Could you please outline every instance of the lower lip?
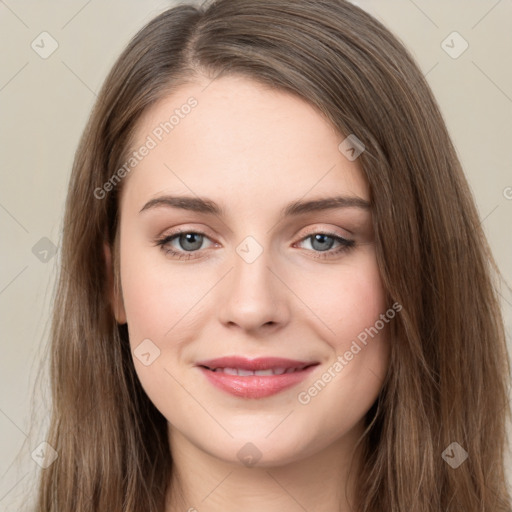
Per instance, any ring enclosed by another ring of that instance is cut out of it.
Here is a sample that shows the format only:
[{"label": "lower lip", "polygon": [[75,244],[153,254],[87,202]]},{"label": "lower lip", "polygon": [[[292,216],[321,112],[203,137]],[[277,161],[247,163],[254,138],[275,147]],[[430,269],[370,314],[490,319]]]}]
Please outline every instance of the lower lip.
[{"label": "lower lip", "polygon": [[209,381],[218,388],[235,396],[245,398],[264,398],[276,394],[301,382],[310,374],[314,367],[313,365],[308,368],[290,373],[279,375],[259,376],[255,375],[247,376],[241,376],[212,371],[200,366],[200,369]]}]

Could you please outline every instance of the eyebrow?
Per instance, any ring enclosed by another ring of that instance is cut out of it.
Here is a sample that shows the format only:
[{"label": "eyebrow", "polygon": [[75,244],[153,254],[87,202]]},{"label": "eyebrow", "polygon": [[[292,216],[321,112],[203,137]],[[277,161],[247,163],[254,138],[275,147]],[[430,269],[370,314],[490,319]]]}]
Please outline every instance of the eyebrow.
[{"label": "eyebrow", "polygon": [[[336,196],[334,197],[324,198],[306,201],[298,200],[287,204],[280,212],[281,218],[292,216],[296,216],[307,213],[339,208],[358,208],[366,210],[371,210],[371,203],[357,196]],[[152,199],[145,204],[139,213],[152,209],[162,207],[170,207],[207,214],[219,216],[221,217],[225,215],[225,210],[213,201],[205,198],[186,196],[171,196],[167,195]]]}]

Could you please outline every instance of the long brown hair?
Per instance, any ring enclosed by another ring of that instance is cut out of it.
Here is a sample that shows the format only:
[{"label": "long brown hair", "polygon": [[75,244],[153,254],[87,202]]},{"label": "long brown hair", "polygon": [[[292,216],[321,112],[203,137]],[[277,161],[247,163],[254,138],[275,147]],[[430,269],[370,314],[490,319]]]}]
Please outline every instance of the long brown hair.
[{"label": "long brown hair", "polygon": [[[352,133],[366,146],[359,158],[370,187],[378,264],[389,301],[403,305],[391,328],[391,360],[382,392],[368,414],[355,511],[362,512],[510,512],[511,503],[505,480],[504,451],[507,445],[506,425],[511,413],[506,390],[511,370],[496,288],[499,276],[481,228],[475,205],[437,104],[422,73],[406,49],[381,23],[359,8],[343,0],[218,0],[203,8],[183,4],[158,15],[133,38],[108,75],[77,150],[68,191],[61,249],[62,259],[51,330],[52,416],[47,440],[60,456],[41,474],[37,512],[84,512],[88,511],[163,512],[172,469],[165,420],[141,388],[132,363],[126,326],[116,323],[109,300],[111,291],[103,250],[104,240],[116,249],[118,199],[123,180],[101,198],[96,194],[124,163],[136,123],[147,108],[182,84],[201,76],[244,75],[260,83],[295,94],[318,109],[340,134],[340,140]],[[456,441],[469,455],[457,469],[448,463]],[[116,257],[112,265],[118,277]]]}]

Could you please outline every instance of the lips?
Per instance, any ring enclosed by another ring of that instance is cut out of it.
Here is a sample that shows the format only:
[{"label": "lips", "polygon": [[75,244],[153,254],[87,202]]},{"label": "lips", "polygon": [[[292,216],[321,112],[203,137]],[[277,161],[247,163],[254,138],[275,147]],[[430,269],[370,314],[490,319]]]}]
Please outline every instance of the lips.
[{"label": "lips", "polygon": [[251,359],[235,356],[202,361],[196,365],[213,385],[235,396],[246,398],[261,398],[273,395],[293,386],[304,380],[314,367],[320,363],[313,361],[302,361],[271,357]]}]

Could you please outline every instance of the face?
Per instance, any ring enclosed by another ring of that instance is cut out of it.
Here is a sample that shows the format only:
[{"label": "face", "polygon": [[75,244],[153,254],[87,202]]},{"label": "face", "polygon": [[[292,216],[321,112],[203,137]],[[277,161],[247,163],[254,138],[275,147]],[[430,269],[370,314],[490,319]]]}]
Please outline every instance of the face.
[{"label": "face", "polygon": [[138,151],[137,162],[124,179],[120,205],[120,264],[122,295],[115,296],[116,320],[127,323],[135,368],[146,394],[168,421],[171,446],[186,445],[223,461],[245,463],[250,459],[267,466],[287,463],[328,450],[334,445],[353,443],[362,432],[363,418],[377,397],[389,362],[388,323],[392,321],[377,267],[367,185],[357,159],[350,159],[338,147],[344,139],[310,104],[285,92],[272,91],[246,78],[226,77],[210,82],[187,84],[152,107],[139,122],[132,150]]}]

